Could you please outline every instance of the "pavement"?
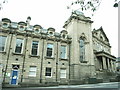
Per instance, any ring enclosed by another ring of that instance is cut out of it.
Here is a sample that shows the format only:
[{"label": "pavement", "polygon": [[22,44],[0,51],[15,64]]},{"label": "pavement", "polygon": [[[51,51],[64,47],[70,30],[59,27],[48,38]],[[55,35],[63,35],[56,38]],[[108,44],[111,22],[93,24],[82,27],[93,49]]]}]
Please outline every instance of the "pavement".
[{"label": "pavement", "polygon": [[4,88],[1,90],[120,90],[120,82],[111,82],[109,83],[104,83],[92,84],[78,85],[61,85],[57,86],[45,87],[34,87],[20,88]]}]

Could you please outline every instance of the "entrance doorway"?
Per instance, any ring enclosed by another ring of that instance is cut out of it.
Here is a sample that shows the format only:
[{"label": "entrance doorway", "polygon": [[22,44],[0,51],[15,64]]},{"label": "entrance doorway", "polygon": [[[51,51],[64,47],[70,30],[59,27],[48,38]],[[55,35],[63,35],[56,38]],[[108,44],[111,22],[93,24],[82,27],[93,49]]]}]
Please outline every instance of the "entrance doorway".
[{"label": "entrance doorway", "polygon": [[15,85],[19,84],[18,83],[18,75],[19,77],[18,73],[19,65],[12,65],[12,66],[11,79],[10,84]]},{"label": "entrance doorway", "polygon": [[11,84],[16,85],[18,84],[18,70],[12,70],[12,74],[11,77],[12,75],[11,80]]}]

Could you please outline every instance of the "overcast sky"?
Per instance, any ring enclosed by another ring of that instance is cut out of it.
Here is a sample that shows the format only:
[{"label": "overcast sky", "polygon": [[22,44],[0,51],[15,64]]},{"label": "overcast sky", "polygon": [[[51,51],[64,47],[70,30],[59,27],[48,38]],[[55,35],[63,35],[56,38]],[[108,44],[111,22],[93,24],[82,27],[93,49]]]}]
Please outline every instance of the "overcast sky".
[{"label": "overcast sky", "polygon": [[[61,27],[65,24],[64,23],[69,17],[71,13],[71,9],[69,10],[65,7],[70,4],[72,0],[8,0],[8,3],[3,5],[3,10],[0,11],[0,19],[3,18],[8,18],[12,21],[17,22],[22,21],[26,21],[27,17],[30,16],[31,18],[31,22],[29,22],[33,25],[38,24],[42,26],[42,27],[47,29],[47,28],[51,27],[55,28],[57,32],[60,32],[63,28]],[[94,22],[92,26],[92,29],[95,28],[97,29],[102,26],[104,30],[104,31],[109,39],[110,43],[112,47],[111,51],[112,55],[116,56],[117,58],[118,54],[118,9],[113,7],[114,1],[115,0],[102,0],[102,2],[98,10],[95,12],[93,17],[90,18],[94,21]]]}]

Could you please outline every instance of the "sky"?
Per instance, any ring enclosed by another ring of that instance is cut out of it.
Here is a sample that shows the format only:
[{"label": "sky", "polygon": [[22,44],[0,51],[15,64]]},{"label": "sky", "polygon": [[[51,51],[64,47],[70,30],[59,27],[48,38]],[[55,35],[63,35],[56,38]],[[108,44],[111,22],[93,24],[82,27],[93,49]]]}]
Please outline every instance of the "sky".
[{"label": "sky", "polygon": [[[64,29],[63,28],[64,22],[68,19],[71,14],[72,9],[75,10],[74,7],[71,9],[67,9],[67,6],[74,0],[8,0],[8,3],[7,3],[3,5],[3,9],[0,12],[0,20],[3,18],[8,18],[12,21],[15,22],[26,21],[27,17],[29,16],[31,17],[31,21],[30,24],[33,25],[38,24],[42,26],[42,27],[48,29],[46,28],[52,27],[56,29],[56,32],[59,32]],[[113,8],[114,0],[102,0],[101,4],[99,8],[94,14],[94,16],[90,16],[92,21],[94,21],[94,23],[92,25],[92,30],[93,28],[97,29],[101,27],[102,26],[104,31],[108,38],[111,46],[112,46],[111,50],[111,54],[117,57],[118,57],[118,8]],[[89,14],[86,14],[86,16],[89,16]]]}]

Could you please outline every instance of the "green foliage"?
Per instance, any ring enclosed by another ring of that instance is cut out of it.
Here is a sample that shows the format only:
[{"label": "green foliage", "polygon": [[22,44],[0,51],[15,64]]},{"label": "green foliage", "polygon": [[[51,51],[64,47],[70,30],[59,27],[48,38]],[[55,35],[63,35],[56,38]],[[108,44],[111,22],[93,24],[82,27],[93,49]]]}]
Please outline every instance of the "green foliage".
[{"label": "green foliage", "polygon": [[116,3],[112,6],[114,7],[118,7],[118,3]]},{"label": "green foliage", "polygon": [[114,7],[118,7],[118,2],[120,2],[120,0],[116,0],[113,2],[115,2],[113,6]]}]

